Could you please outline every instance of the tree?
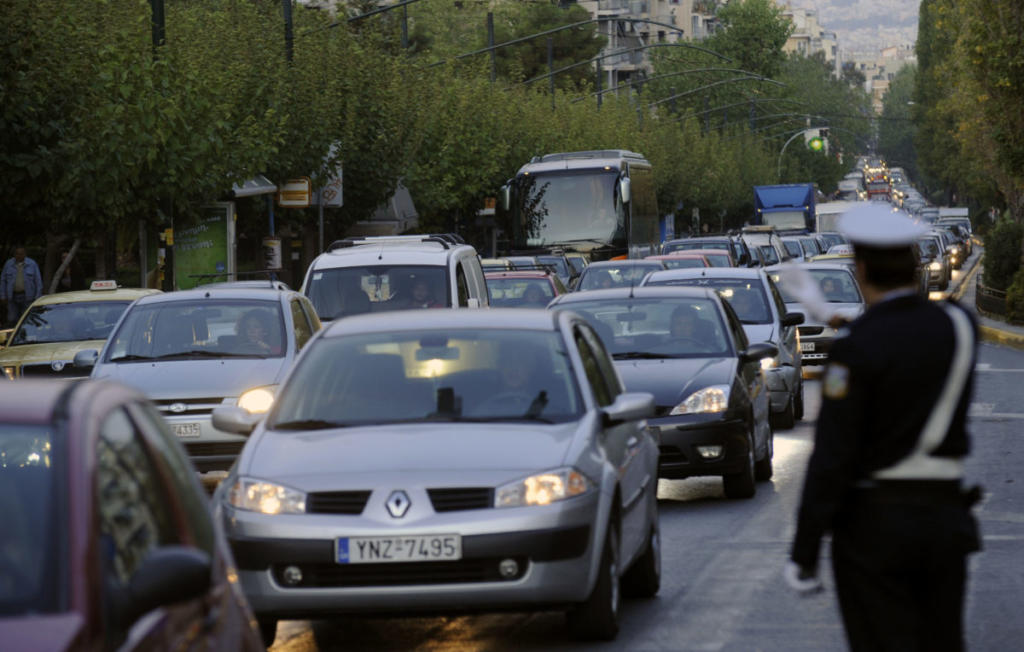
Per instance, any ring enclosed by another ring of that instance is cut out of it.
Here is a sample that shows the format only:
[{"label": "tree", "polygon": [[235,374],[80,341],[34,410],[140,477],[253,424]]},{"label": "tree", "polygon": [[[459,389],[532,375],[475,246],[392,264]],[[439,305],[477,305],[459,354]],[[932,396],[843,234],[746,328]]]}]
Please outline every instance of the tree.
[{"label": "tree", "polygon": [[794,28],[791,22],[782,16],[783,9],[771,0],[731,0],[718,11],[717,16],[722,28],[705,41],[706,46],[733,59],[734,67],[754,72],[769,77],[775,77],[787,57],[782,49]]},{"label": "tree", "polygon": [[914,65],[906,65],[896,73],[883,98],[883,108],[879,125],[879,138],[878,151],[886,159],[890,166],[902,166],[911,179],[920,179],[914,142],[916,131],[916,127],[912,120],[911,111],[918,68]]}]

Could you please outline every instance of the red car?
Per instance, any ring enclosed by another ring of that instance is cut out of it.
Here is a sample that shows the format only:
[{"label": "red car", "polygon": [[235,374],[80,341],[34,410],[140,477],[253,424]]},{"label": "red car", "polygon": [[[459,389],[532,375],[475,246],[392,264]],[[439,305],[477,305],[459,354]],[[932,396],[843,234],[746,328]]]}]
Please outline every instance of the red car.
[{"label": "red car", "polygon": [[555,297],[568,291],[560,279],[553,273],[538,270],[530,271],[486,272],[485,277],[487,283],[490,306],[495,307],[546,308],[547,304]]},{"label": "red car", "polygon": [[648,256],[644,259],[661,260],[667,269],[690,268],[710,267],[713,266],[709,258],[703,255],[685,251],[681,251],[665,254]]},{"label": "red car", "polygon": [[0,626],[0,647],[12,650],[194,649],[262,650],[262,642],[251,611],[237,581],[237,573],[223,533],[212,518],[205,495],[181,445],[169,431],[158,411],[139,392],[106,381],[21,381],[6,383],[0,391]]}]

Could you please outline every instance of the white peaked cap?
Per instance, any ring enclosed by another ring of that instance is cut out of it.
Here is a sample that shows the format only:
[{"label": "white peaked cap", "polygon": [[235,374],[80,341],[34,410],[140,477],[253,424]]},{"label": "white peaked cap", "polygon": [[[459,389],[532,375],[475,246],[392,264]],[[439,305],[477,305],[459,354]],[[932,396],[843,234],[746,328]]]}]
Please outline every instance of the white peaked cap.
[{"label": "white peaked cap", "polygon": [[929,231],[926,227],[913,221],[906,214],[894,209],[885,202],[864,202],[864,206],[858,206],[844,213],[838,221],[838,230],[854,245],[881,248],[896,248],[909,246]]}]

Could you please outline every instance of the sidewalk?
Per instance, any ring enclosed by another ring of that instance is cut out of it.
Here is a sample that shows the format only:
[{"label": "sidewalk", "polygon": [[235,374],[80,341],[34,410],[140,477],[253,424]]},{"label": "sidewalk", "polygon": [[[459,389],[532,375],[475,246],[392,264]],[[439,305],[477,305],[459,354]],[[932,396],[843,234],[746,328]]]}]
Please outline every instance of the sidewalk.
[{"label": "sidewalk", "polygon": [[958,300],[960,304],[976,315],[982,340],[993,343],[1020,349],[1024,349],[1024,326],[1010,324],[996,317],[991,317],[979,314],[975,305],[976,281],[977,275],[982,267],[983,250],[979,247],[977,251],[972,257],[970,272],[966,267],[950,293],[952,297]]}]

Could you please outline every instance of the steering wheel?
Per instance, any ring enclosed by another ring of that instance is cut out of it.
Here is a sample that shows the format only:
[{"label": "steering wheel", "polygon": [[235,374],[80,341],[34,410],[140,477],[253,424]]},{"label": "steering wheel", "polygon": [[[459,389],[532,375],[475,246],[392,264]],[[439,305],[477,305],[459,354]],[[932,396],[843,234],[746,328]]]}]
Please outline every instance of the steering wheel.
[{"label": "steering wheel", "polygon": [[700,340],[694,338],[683,336],[679,336],[675,337],[671,337],[664,343],[682,343],[684,342],[691,343],[701,349],[707,350],[711,350],[711,347],[706,343]]}]

